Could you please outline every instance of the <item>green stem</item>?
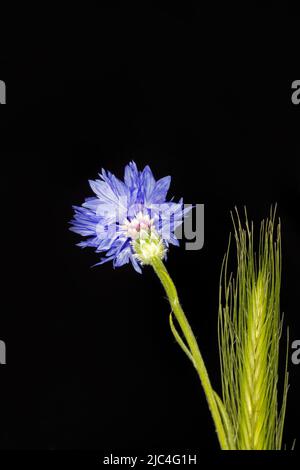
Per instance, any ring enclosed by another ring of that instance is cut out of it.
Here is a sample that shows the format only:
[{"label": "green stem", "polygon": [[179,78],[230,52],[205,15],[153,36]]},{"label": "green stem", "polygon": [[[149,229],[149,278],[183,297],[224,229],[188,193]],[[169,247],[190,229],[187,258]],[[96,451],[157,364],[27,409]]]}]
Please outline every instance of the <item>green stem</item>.
[{"label": "green stem", "polygon": [[217,402],[216,403],[215,393],[211,385],[209,377],[201,354],[195,337],[187,319],[180,304],[176,288],[172,280],[169,275],[167,270],[160,258],[156,257],[151,260],[151,264],[155,272],[159,278],[166,292],[173,312],[185,338],[189,347],[191,353],[194,360],[195,367],[198,373],[202,386],[204,390],[210,411],[215,424],[217,434],[221,449],[226,450],[233,449],[234,445],[231,431],[226,433],[222,420]]}]

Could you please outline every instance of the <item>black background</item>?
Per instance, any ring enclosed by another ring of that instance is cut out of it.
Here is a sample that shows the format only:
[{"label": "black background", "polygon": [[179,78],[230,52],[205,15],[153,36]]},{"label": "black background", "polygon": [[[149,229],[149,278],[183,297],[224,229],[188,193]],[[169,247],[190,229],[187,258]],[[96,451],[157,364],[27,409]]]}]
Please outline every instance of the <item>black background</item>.
[{"label": "black background", "polygon": [[[98,259],[96,253],[75,247],[80,238],[68,231],[68,222],[72,216],[72,204],[80,205],[91,192],[87,180],[95,178],[103,166],[122,178],[124,165],[133,158],[141,169],[148,163],[157,178],[170,174],[173,178],[169,196],[183,197],[187,203],[205,203],[205,243],[201,251],[186,251],[183,247],[171,249],[167,265],[179,291],[181,300],[196,334],[214,385],[220,391],[217,343],[217,317],[219,272],[231,228],[230,209],[247,207],[249,216],[257,226],[275,202],[282,222],[283,254],[282,306],[292,341],[300,338],[299,301],[300,224],[299,219],[300,183],[299,147],[300,108],[291,103],[291,82],[300,78],[297,49],[299,17],[266,9],[249,12],[208,14],[197,8],[156,7],[149,2],[142,7],[130,5],[93,11],[72,8],[67,14],[59,10],[32,11],[31,22],[23,21],[21,11],[1,50],[0,77],[7,84],[7,106],[1,106],[0,139],[1,161],[1,269],[2,273],[0,337],[7,345],[7,365],[0,368],[0,449],[91,450],[126,453],[174,450],[217,451],[218,445],[204,396],[192,367],[174,341],[168,326],[169,308],[162,289],[150,268],[139,275],[129,266],[114,270],[110,264],[90,269]],[[290,384],[284,441],[290,449],[294,438],[299,438],[299,411],[298,406],[300,368],[289,361]]]}]

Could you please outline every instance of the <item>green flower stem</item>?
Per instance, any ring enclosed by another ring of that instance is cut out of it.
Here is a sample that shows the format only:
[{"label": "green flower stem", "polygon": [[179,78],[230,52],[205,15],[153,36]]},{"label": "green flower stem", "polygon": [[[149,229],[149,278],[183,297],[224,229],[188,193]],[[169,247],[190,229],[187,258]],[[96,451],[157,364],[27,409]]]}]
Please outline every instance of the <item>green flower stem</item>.
[{"label": "green flower stem", "polygon": [[161,282],[166,292],[173,312],[184,336],[188,345],[196,369],[206,396],[207,402],[214,421],[221,449],[226,450],[233,449],[234,447],[232,435],[231,431],[228,427],[228,422],[224,424],[224,417],[228,418],[224,407],[220,399],[217,401],[215,393],[211,385],[209,377],[201,354],[195,337],[178,299],[178,295],[175,285],[170,277],[166,268],[162,261],[157,257],[153,257],[150,263]]}]

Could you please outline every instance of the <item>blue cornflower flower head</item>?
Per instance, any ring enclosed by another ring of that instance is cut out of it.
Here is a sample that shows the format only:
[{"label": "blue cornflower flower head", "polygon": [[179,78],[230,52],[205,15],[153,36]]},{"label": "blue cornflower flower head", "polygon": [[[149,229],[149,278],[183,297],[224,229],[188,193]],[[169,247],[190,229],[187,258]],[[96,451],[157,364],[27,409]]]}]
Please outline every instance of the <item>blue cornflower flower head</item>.
[{"label": "blue cornflower flower head", "polygon": [[103,170],[99,175],[100,179],[88,181],[96,196],[87,198],[81,207],[73,206],[75,212],[72,221],[70,230],[88,238],[77,245],[81,247],[93,247],[99,253],[107,252],[96,266],[112,260],[115,268],[131,262],[136,271],[141,273],[141,265],[150,264],[154,256],[162,259],[166,257],[169,244],[180,245],[174,233],[175,229],[180,226],[189,208],[184,209],[182,198],[178,203],[166,200],[171,180],[169,175],[156,181],[149,166],[139,171],[134,161],[125,166],[124,182],[119,179],[108,171]]}]

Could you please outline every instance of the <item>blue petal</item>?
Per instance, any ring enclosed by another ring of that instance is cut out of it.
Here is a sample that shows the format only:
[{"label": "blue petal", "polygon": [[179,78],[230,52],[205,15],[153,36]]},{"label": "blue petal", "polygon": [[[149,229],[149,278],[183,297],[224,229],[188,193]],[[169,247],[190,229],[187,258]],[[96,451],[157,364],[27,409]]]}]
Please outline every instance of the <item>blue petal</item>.
[{"label": "blue petal", "polygon": [[96,197],[89,197],[91,198],[86,198],[84,204],[83,202],[82,206],[95,212],[96,213],[97,208],[100,202],[98,198]]},{"label": "blue petal", "polygon": [[174,234],[171,234],[169,240],[167,241],[173,245],[177,246],[181,246],[180,245],[179,241]]},{"label": "blue petal", "polygon": [[165,202],[167,193],[169,189],[171,181],[171,177],[169,176],[165,176],[167,177],[162,178],[157,181],[153,190],[150,196],[149,197],[150,202],[153,204],[159,204]]},{"label": "blue petal", "polygon": [[76,244],[78,246],[82,248],[88,247],[92,247],[93,248],[97,247],[97,243],[96,238],[92,237],[94,238],[89,238]]},{"label": "blue petal", "polygon": [[152,172],[149,166],[147,165],[144,169],[142,173],[141,180],[141,185],[143,188],[144,195],[145,199],[145,201],[148,201],[154,189],[155,185],[156,182]]},{"label": "blue petal", "polygon": [[128,188],[132,189],[139,186],[140,179],[139,176],[139,172],[137,168],[136,163],[132,161],[127,166],[126,164],[124,175],[124,181]]},{"label": "blue petal", "polygon": [[107,254],[108,256],[113,255],[116,257],[125,246],[126,246],[128,239],[124,237],[120,237],[118,238],[117,238],[111,246],[111,247],[107,252]]},{"label": "blue petal", "polygon": [[109,261],[113,260],[114,256],[109,256],[111,257],[104,257],[100,260],[101,261],[91,266],[93,267],[104,264],[105,263]]},{"label": "blue petal", "polygon": [[96,228],[98,220],[94,213],[82,207],[72,206],[75,212],[73,220],[71,222],[72,226],[69,229],[74,232],[80,234],[84,236],[95,235]]},{"label": "blue petal", "polygon": [[107,172],[103,169],[102,168],[102,173],[98,175],[111,187],[111,188],[117,197],[128,197],[129,192],[127,187],[124,182],[123,182],[109,172]]},{"label": "blue petal", "polygon": [[97,246],[96,252],[99,252],[109,250],[111,249],[115,242],[115,238],[113,238],[107,237],[106,239],[100,240]]},{"label": "blue petal", "polygon": [[142,274],[142,270],[139,264],[136,259],[133,255],[132,253],[130,256],[130,258],[131,262],[134,268],[138,273]]},{"label": "blue petal", "polygon": [[92,189],[99,198],[99,203],[98,210],[101,204],[109,208],[112,213],[113,211],[117,213],[120,210],[125,209],[124,205],[124,200],[114,193],[113,189],[112,189],[111,185],[104,181],[98,180],[92,181],[94,180],[89,180],[89,183]]},{"label": "blue petal", "polygon": [[123,265],[128,263],[130,258],[131,253],[131,249],[130,246],[128,246],[120,251],[120,252],[115,258],[113,263],[114,267],[119,267]]}]

